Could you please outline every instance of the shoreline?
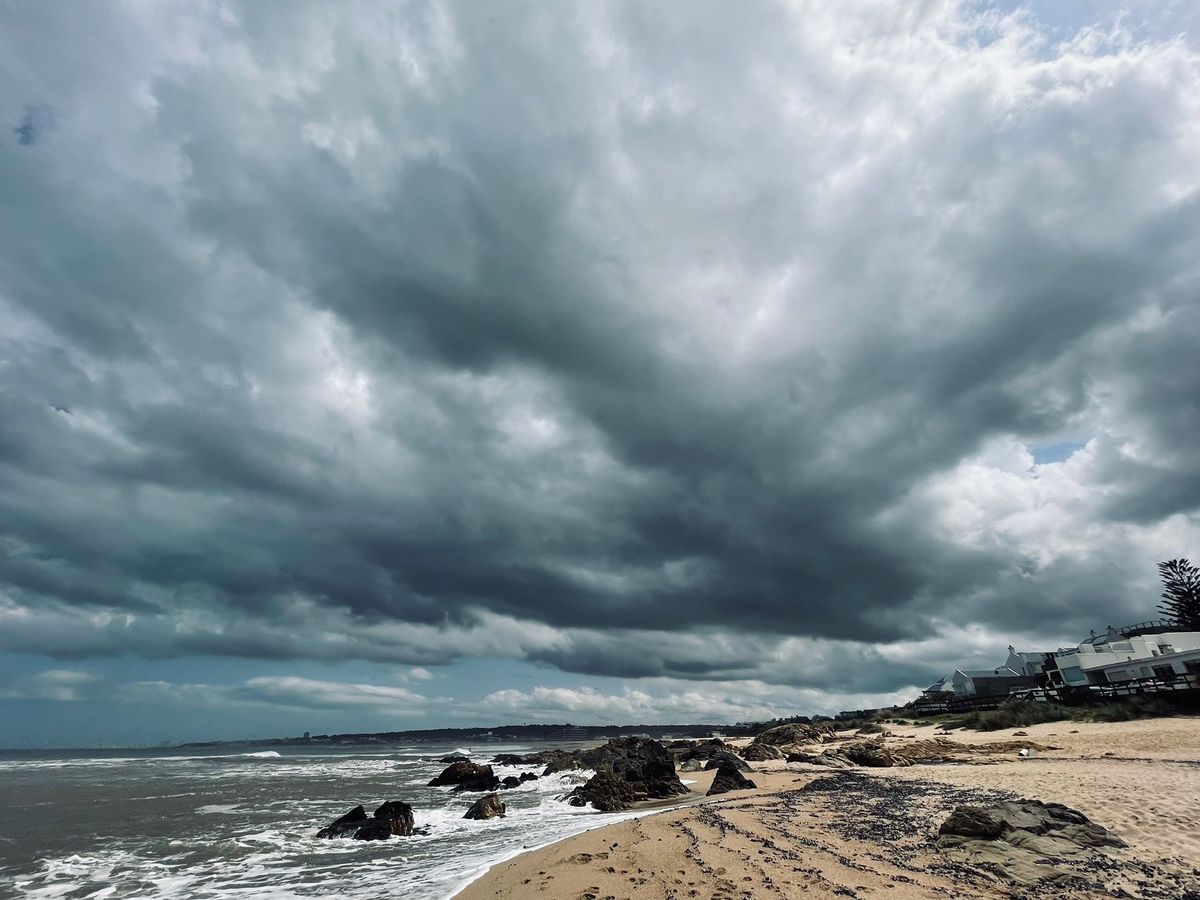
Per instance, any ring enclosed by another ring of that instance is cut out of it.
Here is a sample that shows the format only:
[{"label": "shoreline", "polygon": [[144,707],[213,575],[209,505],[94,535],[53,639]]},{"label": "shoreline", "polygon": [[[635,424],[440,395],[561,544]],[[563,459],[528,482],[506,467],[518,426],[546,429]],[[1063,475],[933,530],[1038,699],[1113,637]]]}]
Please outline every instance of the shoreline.
[{"label": "shoreline", "polygon": [[642,801],[627,811],[602,814],[605,820],[592,826],[535,846],[523,847],[481,866],[478,871],[456,886],[452,892],[446,896],[446,900],[454,900],[461,897],[474,885],[483,880],[499,866],[524,856],[537,853],[589,834],[642,818],[714,802],[706,797],[705,792],[716,772],[699,771],[680,773],[688,776],[683,783],[696,787],[686,795],[658,800]]},{"label": "shoreline", "polygon": [[[982,866],[948,857],[934,846],[938,826],[953,806],[1020,797],[1064,804],[1079,811],[1128,842],[1127,850],[1113,850],[1089,887],[1038,887],[1041,896],[1084,897],[1121,895],[1145,898],[1177,897],[1196,886],[1200,836],[1200,718],[1176,717],[1117,723],[1051,722],[1023,729],[1030,741],[1055,747],[1022,760],[1014,753],[959,762],[893,768],[838,770],[807,764],[755,763],[751,775],[760,788],[650,810],[499,859],[454,891],[454,900],[491,900],[526,897],[652,900],[752,900],[767,896],[873,896],[881,890],[898,899],[955,896],[1006,897],[1016,888]],[[929,726],[889,726],[888,746],[902,753],[905,743],[941,735]],[[1014,732],[952,732],[949,739],[968,746],[1014,740]]]},{"label": "shoreline", "polygon": [[685,785],[695,785],[695,789],[679,797],[670,797],[659,800],[643,800],[626,810],[601,815],[605,821],[599,822],[590,827],[532,847],[522,847],[480,866],[479,870],[455,887],[445,900],[456,900],[475,884],[485,879],[498,866],[533,853],[538,853],[588,834],[611,828],[649,816],[654,816],[680,809],[686,809],[708,803],[720,803],[719,799],[708,799],[704,793],[713,780],[716,772],[683,772],[690,777],[683,780]]}]

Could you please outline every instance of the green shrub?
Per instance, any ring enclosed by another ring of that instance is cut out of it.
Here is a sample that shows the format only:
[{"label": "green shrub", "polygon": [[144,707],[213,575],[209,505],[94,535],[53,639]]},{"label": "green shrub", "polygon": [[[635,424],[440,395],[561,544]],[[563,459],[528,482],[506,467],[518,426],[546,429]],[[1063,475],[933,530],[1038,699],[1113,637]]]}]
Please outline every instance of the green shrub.
[{"label": "green shrub", "polygon": [[1023,727],[1071,718],[1073,711],[1064,705],[1050,702],[1020,701],[1009,701],[994,710],[972,712],[961,717],[956,724],[961,727],[982,731],[991,731]]},{"label": "green shrub", "polygon": [[1109,722],[1127,721],[1137,719],[1170,716],[1178,713],[1178,709],[1170,702],[1163,698],[1144,695],[1137,695],[1124,699],[1098,705],[1087,710],[1088,717],[1096,721]]}]

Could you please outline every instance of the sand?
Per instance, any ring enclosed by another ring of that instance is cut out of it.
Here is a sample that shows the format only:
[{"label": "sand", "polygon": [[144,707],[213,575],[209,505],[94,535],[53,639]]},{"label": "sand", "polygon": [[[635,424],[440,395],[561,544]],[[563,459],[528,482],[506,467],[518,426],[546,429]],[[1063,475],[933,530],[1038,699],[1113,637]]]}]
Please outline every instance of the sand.
[{"label": "sand", "polygon": [[[966,763],[839,771],[803,764],[753,763],[758,790],[739,792],[594,830],[500,864],[458,894],[459,900],[509,898],[559,898],[577,900],[664,898],[719,900],[807,897],[1083,897],[1177,898],[1200,882],[1200,719],[1178,717],[1122,723],[1052,723],[1024,728],[1029,741],[1056,747],[1020,760],[1015,753],[981,754]],[[1111,852],[1112,862],[1085,884],[1019,889],[983,869],[950,860],[933,845],[937,827],[953,806],[1014,795],[1069,805],[1124,838],[1130,848]],[[889,726],[888,745],[902,753],[904,744],[939,733],[928,727]],[[966,745],[1023,739],[1009,731],[986,733],[955,731],[949,737]],[[705,790],[713,773],[688,773],[697,790]]]}]

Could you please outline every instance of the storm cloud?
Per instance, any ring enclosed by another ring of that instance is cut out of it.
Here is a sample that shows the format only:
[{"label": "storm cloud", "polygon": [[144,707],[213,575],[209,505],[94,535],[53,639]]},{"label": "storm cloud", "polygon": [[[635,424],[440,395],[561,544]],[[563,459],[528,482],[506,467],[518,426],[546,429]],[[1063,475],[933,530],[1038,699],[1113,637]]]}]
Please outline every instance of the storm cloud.
[{"label": "storm cloud", "polygon": [[[885,694],[1010,640],[1056,642],[1108,624],[1153,617],[1156,560],[1200,552],[1200,368],[1195,361],[1200,329],[1200,57],[1189,41],[1121,20],[1053,32],[1032,11],[950,1],[863,3],[735,4],[295,4],[101,5],[10,4],[0,12],[0,108],[12,123],[0,157],[0,649],[64,659],[206,655],[269,660],[355,660],[435,667],[468,657],[506,657],[579,674]],[[583,703],[632,716],[654,708],[643,696],[501,689],[490,705],[566,712]],[[351,685],[352,703],[403,709],[422,702],[411,690]],[[288,702],[313,682],[249,681],[234,698]],[[1069,457],[1035,463],[1036,449],[1069,444]],[[22,688],[75,695],[77,685],[59,680]]]}]

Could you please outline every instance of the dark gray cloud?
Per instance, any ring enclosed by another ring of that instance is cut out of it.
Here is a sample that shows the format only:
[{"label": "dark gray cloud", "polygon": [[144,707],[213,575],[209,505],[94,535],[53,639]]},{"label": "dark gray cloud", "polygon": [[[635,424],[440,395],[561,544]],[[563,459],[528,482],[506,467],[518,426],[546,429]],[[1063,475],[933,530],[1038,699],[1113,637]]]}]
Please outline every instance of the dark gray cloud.
[{"label": "dark gray cloud", "polygon": [[[563,9],[530,3],[487,15],[462,6],[419,3],[338,10],[299,4],[285,22],[255,3],[226,10],[89,11],[86,27],[39,6],[5,8],[3,101],[13,110],[44,95],[58,112],[54,141],[0,147],[0,177],[10,213],[0,224],[0,645],[58,656],[211,654],[438,664],[465,655],[508,655],[575,672],[683,679],[749,679],[878,693],[923,679],[957,652],[946,645],[909,658],[898,649],[966,628],[1046,640],[1152,612],[1155,558],[1199,552],[1196,369],[1197,108],[1200,60],[1185,40],[1133,42],[1118,30],[1048,44],[1033,18],[952,2],[886,18],[873,9],[760,7],[753,17],[724,4]],[[1069,434],[1088,443],[1068,461],[1035,467],[1025,448]],[[68,68],[53,63],[72,47],[105,47]]]}]

